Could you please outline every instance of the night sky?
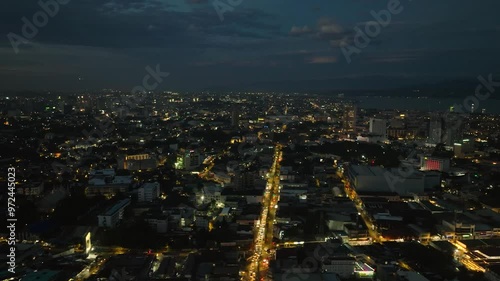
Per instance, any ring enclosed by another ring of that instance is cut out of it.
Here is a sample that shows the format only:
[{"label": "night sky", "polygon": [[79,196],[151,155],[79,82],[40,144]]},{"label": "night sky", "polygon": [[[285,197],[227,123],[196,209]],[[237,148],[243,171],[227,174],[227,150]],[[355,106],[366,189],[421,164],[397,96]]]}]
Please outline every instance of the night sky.
[{"label": "night sky", "polygon": [[333,82],[331,88],[367,87],[404,83],[421,83],[443,79],[470,78],[500,72],[500,0],[467,1],[463,0],[400,0],[401,13],[393,15],[389,24],[381,30],[361,52],[352,56],[352,62],[348,64],[339,46],[354,45],[355,26],[364,30],[367,21],[374,21],[370,11],[387,10],[388,0],[243,0],[220,18],[211,0],[71,0],[59,9],[27,44],[22,44],[16,55],[7,35],[13,33],[22,36],[23,16],[32,21],[34,13],[42,10],[36,0],[2,0],[0,6],[0,90],[74,90],[107,88],[130,89],[140,84],[146,72],[144,67],[160,65],[162,71],[171,73],[157,89],[185,90],[262,88],[266,85],[283,85],[283,90],[293,81],[312,85],[323,81],[343,81],[337,85]]}]

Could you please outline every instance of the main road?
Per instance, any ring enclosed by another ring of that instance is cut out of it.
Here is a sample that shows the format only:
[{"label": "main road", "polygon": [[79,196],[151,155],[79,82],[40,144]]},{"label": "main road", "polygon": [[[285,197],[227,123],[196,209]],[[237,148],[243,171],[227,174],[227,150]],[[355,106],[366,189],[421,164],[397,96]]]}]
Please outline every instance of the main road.
[{"label": "main road", "polygon": [[349,181],[344,174],[341,174],[341,179],[344,184],[345,191],[348,196],[353,202],[358,212],[358,216],[360,216],[364,222],[367,227],[368,232],[373,242],[378,243],[384,242],[384,238],[377,232],[371,220],[366,211],[363,207],[362,202],[357,195],[356,191],[351,187]]},{"label": "main road", "polygon": [[275,221],[280,190],[280,163],[282,156],[282,148],[281,144],[277,144],[275,148],[273,164],[270,169],[267,179],[267,183],[262,202],[262,209],[260,217],[255,226],[254,233],[255,234],[254,241],[253,253],[249,260],[249,263],[242,277],[242,281],[266,280],[269,267],[269,261],[273,255],[273,246],[272,242],[274,221]]}]

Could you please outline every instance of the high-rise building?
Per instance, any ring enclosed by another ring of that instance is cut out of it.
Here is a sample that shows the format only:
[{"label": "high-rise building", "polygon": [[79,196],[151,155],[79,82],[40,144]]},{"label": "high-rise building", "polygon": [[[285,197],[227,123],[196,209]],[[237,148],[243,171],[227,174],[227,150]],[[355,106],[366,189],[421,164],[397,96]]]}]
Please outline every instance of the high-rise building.
[{"label": "high-rise building", "polygon": [[405,127],[405,120],[404,120],[400,118],[393,118],[389,121],[389,125],[391,128],[398,129],[404,129]]},{"label": "high-rise building", "polygon": [[254,180],[255,176],[254,173],[247,171],[242,171],[244,172],[239,172],[235,174],[234,180],[235,186],[239,189],[249,189],[254,188]]},{"label": "high-rise building", "polygon": [[471,143],[469,139],[465,139],[461,141],[463,142],[455,143],[454,144],[454,155],[459,158],[464,157],[468,154],[474,151],[474,144],[472,141]]},{"label": "high-rise building", "polygon": [[435,116],[430,120],[429,127],[428,142],[432,144],[436,144],[444,142],[443,141],[443,131],[444,133],[443,126],[443,121],[441,117],[439,116]]},{"label": "high-rise building", "polygon": [[369,124],[369,132],[374,135],[381,136],[385,138],[386,138],[387,134],[387,121],[383,119],[381,119],[371,118]]},{"label": "high-rise building", "polygon": [[66,106],[66,102],[63,100],[58,100],[58,106],[57,104],[58,108],[57,106],[58,111],[62,113],[63,114],[67,113],[66,111],[65,113]]},{"label": "high-rise building", "polygon": [[465,125],[465,121],[464,116],[457,113],[447,114],[444,118],[445,127],[445,133],[443,137],[443,142],[448,146],[452,146],[456,143],[461,142],[463,139]]},{"label": "high-rise building", "polygon": [[204,159],[202,154],[194,150],[190,150],[188,151],[183,151],[177,156],[177,160],[175,164],[175,168],[178,169],[192,170],[198,167],[202,164]]},{"label": "high-rise building", "polygon": [[106,99],[104,98],[100,98],[96,99],[96,111],[106,110],[107,109],[106,104]]},{"label": "high-rise building", "polygon": [[141,202],[151,202],[153,201],[160,196],[160,185],[157,181],[153,183],[146,183],[141,186],[138,191],[138,201]]},{"label": "high-rise building", "polygon": [[421,164],[420,166],[422,171],[433,171],[448,172],[450,168],[450,159],[448,158],[437,157],[427,156],[421,156]]},{"label": "high-rise building", "polygon": [[120,221],[124,218],[125,208],[130,205],[131,200],[129,198],[122,200],[117,203],[103,213],[99,215],[98,216],[98,226],[100,227],[109,228],[113,228],[117,226]]},{"label": "high-rise building", "polygon": [[25,115],[29,115],[34,111],[34,107],[33,100],[31,99],[26,99],[24,103],[22,105],[22,110]]},{"label": "high-rise building", "polygon": [[357,133],[356,132],[356,126],[357,112],[357,108],[355,104],[347,104],[349,105],[345,105],[344,109],[343,124],[344,133],[351,134]]},{"label": "high-rise building", "polygon": [[463,116],[457,113],[449,113],[444,116],[438,115],[432,117],[429,126],[429,137],[428,139],[429,143],[435,144],[442,143],[448,146],[452,146],[456,143],[462,141],[465,124]]},{"label": "high-rise building", "polygon": [[233,108],[231,118],[231,125],[233,128],[237,128],[239,127],[240,119],[240,115],[239,111],[235,108]]}]

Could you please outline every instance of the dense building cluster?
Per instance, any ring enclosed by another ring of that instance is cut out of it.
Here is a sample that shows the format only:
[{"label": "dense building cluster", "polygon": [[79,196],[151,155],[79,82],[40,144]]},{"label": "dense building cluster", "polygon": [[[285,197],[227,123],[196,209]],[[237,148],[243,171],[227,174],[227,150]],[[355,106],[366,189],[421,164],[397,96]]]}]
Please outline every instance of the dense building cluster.
[{"label": "dense building cluster", "polygon": [[[13,280],[392,280],[500,280],[500,168],[499,116],[485,113],[429,112],[414,110],[385,110],[363,107],[351,98],[307,94],[259,93],[153,93],[132,95],[106,90],[101,93],[70,95],[45,94],[36,96],[24,95],[0,98],[0,165],[2,172],[13,166],[16,170],[17,246],[17,270]],[[8,250],[8,233],[2,228],[0,248]],[[7,182],[7,173],[1,173],[0,182]]]}]

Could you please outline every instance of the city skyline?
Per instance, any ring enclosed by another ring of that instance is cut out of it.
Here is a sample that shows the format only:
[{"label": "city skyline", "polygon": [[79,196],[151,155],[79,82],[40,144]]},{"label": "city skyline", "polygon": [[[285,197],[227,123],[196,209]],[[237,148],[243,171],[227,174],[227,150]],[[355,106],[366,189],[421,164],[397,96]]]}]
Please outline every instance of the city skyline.
[{"label": "city skyline", "polygon": [[351,0],[5,0],[0,8],[0,111],[0,187],[1,216],[0,239],[0,280],[78,281],[442,281],[500,281],[500,54],[500,1]]},{"label": "city skyline", "polygon": [[[6,248],[8,261],[1,269],[14,278],[46,278],[51,281],[76,280],[122,280],[119,275],[143,280],[168,280],[175,277],[194,280],[193,276],[205,276],[205,280],[288,281],[290,274],[301,274],[300,280],[328,277],[343,281],[361,280],[402,281],[408,276],[421,276],[416,280],[442,281],[441,276],[462,281],[491,281],[488,276],[499,276],[500,220],[498,197],[500,193],[500,163],[499,115],[475,109],[491,102],[483,90],[476,97],[468,96],[447,111],[435,112],[411,108],[379,109],[334,96],[304,94],[236,93],[226,95],[205,93],[180,94],[171,92],[163,93],[129,94],[108,92],[64,95],[15,96],[0,98],[0,165],[7,173],[0,176],[0,182],[9,182],[1,197],[9,201],[3,214],[8,227],[0,232],[0,247]],[[397,273],[401,278],[384,278],[385,271]],[[462,106],[474,100],[474,109]]]}]

